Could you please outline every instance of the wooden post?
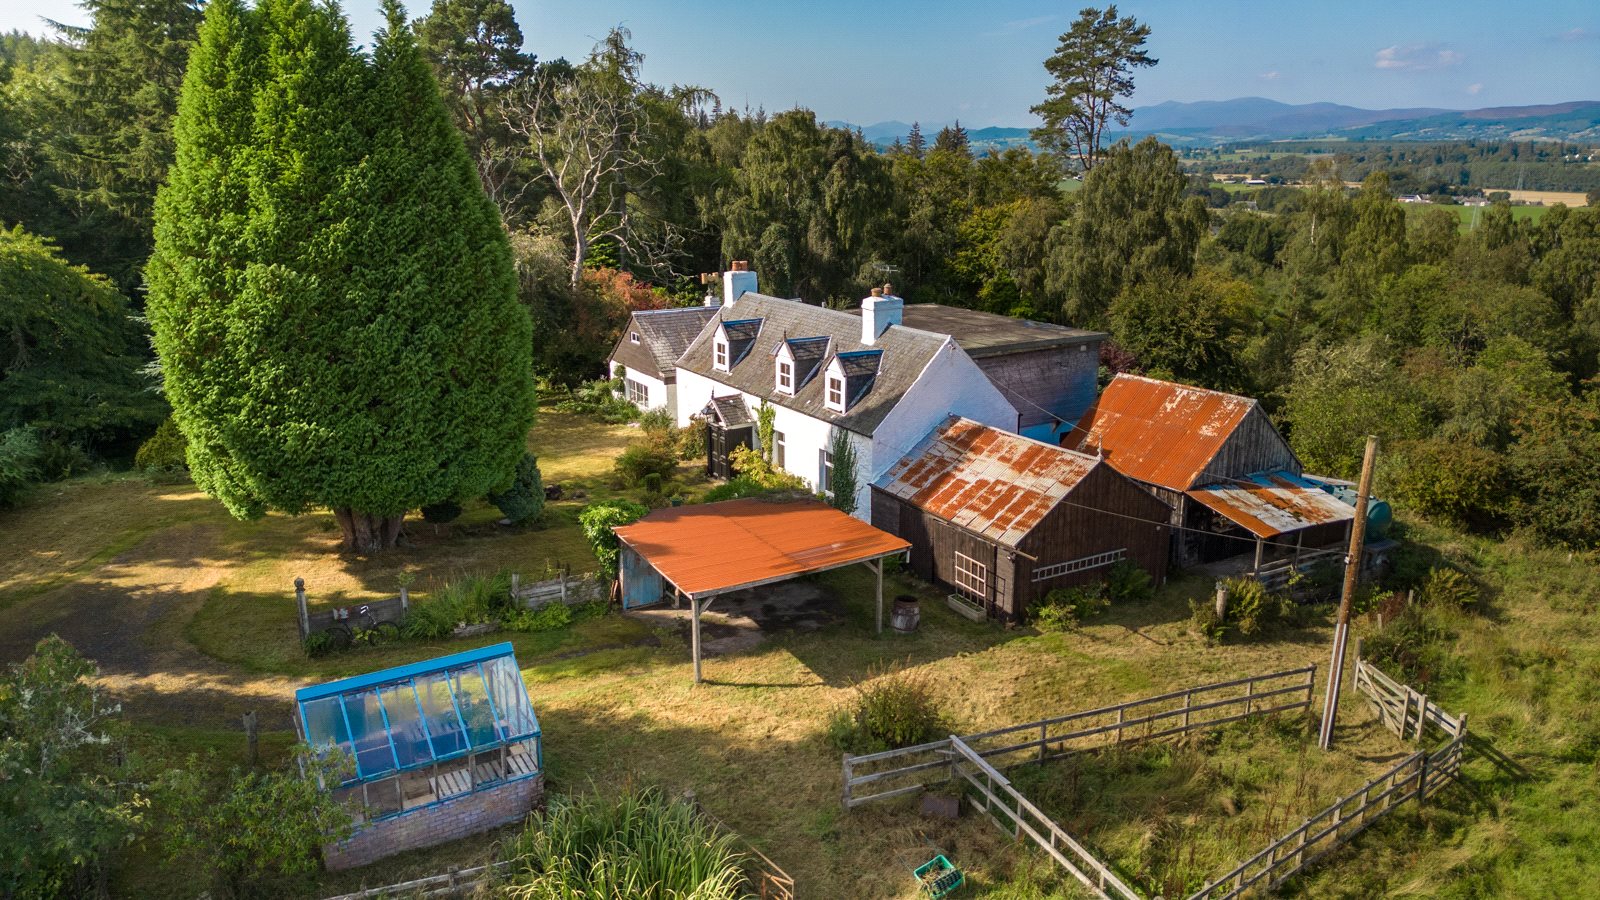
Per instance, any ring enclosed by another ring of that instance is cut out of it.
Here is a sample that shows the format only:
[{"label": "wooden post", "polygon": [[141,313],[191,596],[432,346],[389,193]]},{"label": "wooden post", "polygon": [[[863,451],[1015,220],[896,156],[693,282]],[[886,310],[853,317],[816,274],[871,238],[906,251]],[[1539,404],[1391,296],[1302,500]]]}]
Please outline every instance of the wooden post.
[{"label": "wooden post", "polygon": [[517,573],[512,573],[511,577],[510,590],[512,605],[514,607],[519,606],[518,602],[520,593],[520,575]]},{"label": "wooden post", "polygon": [[1419,694],[1418,717],[1415,732],[1415,740],[1422,741],[1427,717],[1428,698],[1426,694]]},{"label": "wooden post", "polygon": [[409,611],[409,599],[408,586],[402,585],[399,590],[399,597],[403,614]]},{"label": "wooden post", "polygon": [[300,629],[302,638],[309,637],[309,621],[304,579],[297,576],[294,580],[298,608]]},{"label": "wooden post", "polygon": [[1245,709],[1246,715],[1250,715],[1253,710],[1253,701],[1255,681],[1254,676],[1247,682],[1247,691]]},{"label": "wooden post", "polygon": [[1229,590],[1224,581],[1218,580],[1216,584],[1215,612],[1218,623],[1225,621],[1227,603],[1229,596]]},{"label": "wooden post", "polygon": [[1254,573],[1258,575],[1262,565],[1264,548],[1264,539],[1257,535],[1255,542],[1254,565]]},{"label": "wooden post", "polygon": [[1318,744],[1324,750],[1330,749],[1336,718],[1352,603],[1358,584],[1371,485],[1377,450],[1377,437],[1369,435],[1366,443],[1346,564],[1345,579],[1335,629],[1328,684]]},{"label": "wooden post", "polygon": [[702,608],[700,600],[690,597],[692,613],[692,646],[694,677],[694,683],[699,685],[702,681],[701,642],[701,612]]},{"label": "wooden post", "polygon": [[257,767],[259,762],[259,749],[257,719],[257,713],[253,709],[243,714],[243,725],[246,736],[249,766],[253,769]]},{"label": "wooden post", "polygon": [[883,561],[880,557],[876,562],[869,565],[876,574],[876,584],[875,588],[876,596],[877,622],[876,628],[877,634],[881,635],[883,631],[884,616],[883,593]]}]

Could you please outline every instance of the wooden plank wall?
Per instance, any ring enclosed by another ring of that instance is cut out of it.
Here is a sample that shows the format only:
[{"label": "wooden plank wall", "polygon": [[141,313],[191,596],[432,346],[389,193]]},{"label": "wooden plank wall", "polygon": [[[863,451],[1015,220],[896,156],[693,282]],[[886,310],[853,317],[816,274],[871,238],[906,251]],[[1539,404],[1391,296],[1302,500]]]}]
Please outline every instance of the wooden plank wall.
[{"label": "wooden plank wall", "polygon": [[1158,584],[1165,579],[1168,565],[1169,527],[1157,523],[1165,519],[1167,505],[1104,463],[1093,468],[1042,521],[1020,543],[1018,548],[1038,561],[1018,556],[1015,594],[1019,613],[1054,588],[1075,586],[1105,577],[1105,567],[1077,572],[1042,582],[1032,582],[1033,568],[1072,560],[1117,549],[1126,549],[1126,558],[1148,571]]}]

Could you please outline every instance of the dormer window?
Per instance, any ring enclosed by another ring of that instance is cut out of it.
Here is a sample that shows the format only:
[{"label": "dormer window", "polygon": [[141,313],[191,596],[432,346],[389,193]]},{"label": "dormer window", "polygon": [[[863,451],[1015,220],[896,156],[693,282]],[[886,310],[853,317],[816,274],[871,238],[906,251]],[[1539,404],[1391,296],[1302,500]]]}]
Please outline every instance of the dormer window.
[{"label": "dormer window", "polygon": [[829,372],[826,383],[826,406],[835,411],[844,412],[844,394],[845,386],[844,379]]},{"label": "dormer window", "polygon": [[727,342],[719,337],[714,342],[714,368],[720,371],[727,372],[729,369],[728,361],[729,357],[729,350]]},{"label": "dormer window", "polygon": [[793,364],[786,360],[778,360],[777,365],[776,381],[778,390],[783,393],[792,395],[794,391],[794,379]]}]

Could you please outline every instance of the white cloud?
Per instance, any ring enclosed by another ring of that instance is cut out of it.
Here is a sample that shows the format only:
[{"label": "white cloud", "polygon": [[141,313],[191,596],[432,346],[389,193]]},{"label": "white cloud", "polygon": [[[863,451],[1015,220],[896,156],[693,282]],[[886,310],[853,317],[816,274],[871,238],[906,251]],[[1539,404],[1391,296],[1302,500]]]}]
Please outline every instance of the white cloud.
[{"label": "white cloud", "polygon": [[1263,72],[1258,77],[1259,79],[1267,81],[1273,81],[1278,79],[1281,77],[1281,73],[1275,69],[1271,71]]},{"label": "white cloud", "polygon": [[1564,42],[1574,42],[1600,40],[1600,31],[1583,27],[1574,27],[1557,34],[1557,40]]},{"label": "white cloud", "polygon": [[1467,86],[1464,91],[1470,95],[1477,95],[1483,90],[1484,86],[1482,83],[1474,83]]},{"label": "white cloud", "polygon": [[1396,45],[1381,49],[1375,53],[1375,67],[1379,69],[1402,71],[1425,71],[1453,66],[1462,62],[1464,58],[1462,53],[1434,44],[1418,44]]}]

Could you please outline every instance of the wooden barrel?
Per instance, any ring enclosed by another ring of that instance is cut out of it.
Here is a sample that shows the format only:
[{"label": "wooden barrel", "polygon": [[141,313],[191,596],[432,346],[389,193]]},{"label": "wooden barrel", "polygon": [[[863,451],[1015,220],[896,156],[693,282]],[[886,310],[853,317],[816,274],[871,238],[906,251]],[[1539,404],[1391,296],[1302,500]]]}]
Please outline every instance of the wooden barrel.
[{"label": "wooden barrel", "polygon": [[894,602],[891,619],[891,627],[896,631],[902,633],[910,633],[916,630],[920,622],[920,607],[918,599],[913,595],[897,595]]}]

